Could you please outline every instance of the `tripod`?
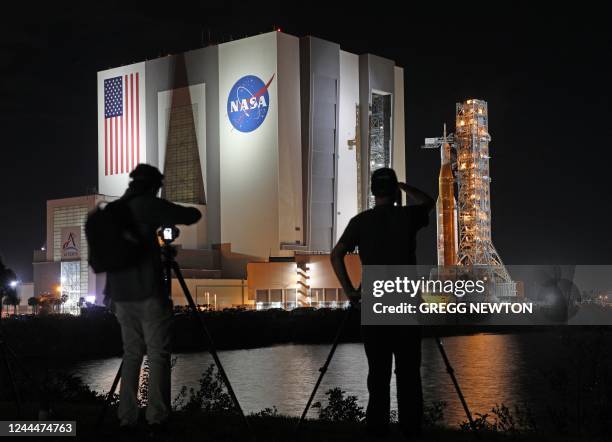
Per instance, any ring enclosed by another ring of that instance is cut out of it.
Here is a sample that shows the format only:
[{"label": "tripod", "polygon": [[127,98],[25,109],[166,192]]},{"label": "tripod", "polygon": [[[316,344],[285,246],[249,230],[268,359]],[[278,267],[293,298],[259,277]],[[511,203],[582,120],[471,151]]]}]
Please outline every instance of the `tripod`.
[{"label": "tripod", "polygon": [[320,374],[316,382],[313,390],[310,396],[299,420],[296,426],[296,434],[298,433],[304,421],[313,401],[317,391],[329,366],[337,348],[342,333],[353,311],[354,307],[351,305],[346,311],[335,335],[331,349],[324,364],[319,370]]},{"label": "tripod", "polygon": [[[320,373],[313,390],[310,396],[299,420],[296,426],[296,435],[298,434],[301,427],[311,406],[313,400],[334,355],[343,331],[347,324],[352,312],[355,308],[352,304],[347,310],[336,333],[331,349],[323,366],[319,369]],[[454,370],[448,358],[445,350],[440,338],[437,335],[435,338],[438,349],[441,355],[449,375],[468,419],[471,429],[475,432],[477,429],[468,406],[455,375]]]},{"label": "tripod", "polygon": [[[217,353],[212,336],[202,317],[199,313],[196,305],[186,284],[179,266],[175,259],[176,254],[176,250],[171,244],[172,240],[177,236],[170,238],[163,238],[164,242],[162,249],[164,280],[166,292],[170,299],[171,293],[171,288],[172,272],[174,272],[183,291],[193,317],[197,321],[204,336],[208,343],[208,349],[218,369],[220,375],[236,408],[239,412],[249,435],[254,435],[247,417],[242,409]],[[103,422],[107,409],[111,402],[121,375],[122,363],[119,368],[105,402],[105,405],[98,419],[98,426]]]}]

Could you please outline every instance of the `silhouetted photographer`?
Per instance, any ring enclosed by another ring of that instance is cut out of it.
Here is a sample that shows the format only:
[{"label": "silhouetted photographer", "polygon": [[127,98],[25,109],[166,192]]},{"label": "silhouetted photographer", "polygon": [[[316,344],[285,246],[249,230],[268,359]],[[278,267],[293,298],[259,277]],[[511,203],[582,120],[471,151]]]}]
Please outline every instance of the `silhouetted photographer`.
[{"label": "silhouetted photographer", "polygon": [[121,326],[123,345],[123,358],[118,415],[122,428],[133,428],[137,426],[139,415],[137,396],[143,355],[147,354],[149,369],[148,400],[145,418],[148,424],[156,427],[165,424],[170,414],[171,326],[173,321],[172,302],[165,287],[160,245],[157,236],[157,231],[160,227],[178,224],[192,225],[202,217],[200,211],[194,208],[180,206],[156,196],[163,185],[163,176],[157,168],[141,163],[130,174],[131,181],[127,190],[122,197],[90,215],[86,228],[90,247],[90,263],[96,272],[107,271],[105,294]]},{"label": "silhouetted photographer", "polygon": [[[362,265],[416,265],[416,233],[428,224],[428,215],[436,202],[422,191],[399,181],[393,169],[383,167],[372,174],[371,189],[375,199],[375,207],[365,211],[352,218],[331,254],[332,267],[352,304],[359,302],[361,294],[351,283],[344,261],[345,256],[357,248]],[[362,326],[362,334],[369,370],[367,382],[369,394],[369,399],[366,415],[367,431],[374,436],[383,437],[389,433],[390,409],[390,385],[393,356],[395,361],[399,425],[406,437],[419,436],[422,428],[423,406],[420,371],[421,359],[421,332],[418,326]],[[400,190],[406,193],[408,205],[402,207]]]}]

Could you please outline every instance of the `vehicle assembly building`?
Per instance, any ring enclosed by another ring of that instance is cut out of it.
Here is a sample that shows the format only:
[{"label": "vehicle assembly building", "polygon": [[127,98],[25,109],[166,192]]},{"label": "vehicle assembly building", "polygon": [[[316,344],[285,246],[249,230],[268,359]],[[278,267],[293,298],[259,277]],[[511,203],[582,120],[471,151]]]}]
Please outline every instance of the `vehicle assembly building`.
[{"label": "vehicle assembly building", "polygon": [[129,173],[135,164],[143,162],[159,167],[166,176],[163,196],[175,202],[197,204],[205,206],[206,244],[231,243],[234,252],[267,259],[286,249],[302,248],[306,250],[328,252],[352,216],[370,203],[368,182],[370,173],[377,167],[394,166],[404,178],[403,71],[393,61],[367,54],[359,56],[341,50],[339,45],[312,37],[297,38],[278,31],[105,71],[98,72],[98,172],[99,194],[120,196],[127,186]]},{"label": "vehicle assembly building", "polygon": [[[99,202],[120,197],[128,186],[130,171],[140,162],[160,167],[166,178],[162,196],[172,201],[197,206],[205,215],[197,226],[181,227],[178,260],[195,294],[209,300],[212,294],[233,293],[223,305],[258,303],[309,305],[315,300],[334,303],[342,299],[341,290],[327,262],[314,257],[329,252],[352,216],[374,204],[369,189],[369,177],[377,167],[394,167],[400,180],[405,180],[404,109],[404,72],[393,61],[369,54],[356,55],[342,50],[338,44],[308,36],[299,38],[278,31],[97,72],[98,116],[98,195],[48,201],[46,250],[35,253],[35,293],[57,291],[67,295],[73,308],[81,297],[100,302],[104,278],[88,269],[84,225],[87,213]],[[318,267],[319,276],[310,275]]]}]

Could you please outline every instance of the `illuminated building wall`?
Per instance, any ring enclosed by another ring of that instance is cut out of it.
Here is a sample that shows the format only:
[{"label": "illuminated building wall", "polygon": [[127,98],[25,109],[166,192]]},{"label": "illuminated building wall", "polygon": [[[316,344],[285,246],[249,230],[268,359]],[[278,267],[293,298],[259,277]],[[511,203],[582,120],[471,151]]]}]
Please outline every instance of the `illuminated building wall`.
[{"label": "illuminated building wall", "polygon": [[219,93],[220,137],[221,243],[231,243],[233,251],[257,257],[278,255],[282,244],[302,243],[300,152],[299,73],[299,39],[285,34],[275,32],[219,45]]},{"label": "illuminated building wall", "polygon": [[88,250],[84,227],[87,215],[99,203],[107,199],[99,195],[90,195],[86,196],[47,201],[47,239],[44,250],[35,252],[34,273],[34,284],[33,295],[37,296],[44,293],[51,293],[57,296],[67,295],[68,300],[63,304],[63,309],[67,312],[74,313],[78,311],[77,305],[80,298],[96,297],[101,302],[101,295],[104,284],[104,277],[93,273],[87,262]]},{"label": "illuminated building wall", "polygon": [[231,243],[233,252],[259,259],[292,254],[295,250],[329,252],[351,217],[370,205],[369,178],[373,170],[383,165],[395,167],[400,179],[405,179],[403,119],[403,70],[390,60],[368,54],[356,55],[341,50],[338,44],[311,37],[297,38],[278,31],[98,72],[98,182],[101,195],[121,196],[129,181],[128,174],[138,160],[160,167],[167,177],[167,187],[161,195],[177,202],[202,205],[206,214],[200,228],[204,230],[204,245]]},{"label": "illuminated building wall", "polygon": [[[294,262],[252,262],[247,265],[248,300],[255,303],[256,308],[291,308],[308,306],[317,307],[343,307],[348,301],[333,271],[328,254],[297,254]],[[361,267],[358,255],[351,254],[346,257],[347,270],[353,283],[356,287],[361,279]]]},{"label": "illuminated building wall", "polygon": [[[260,274],[267,287],[248,285],[249,300],[257,303],[257,289],[268,303],[286,302],[296,296],[298,305],[339,302],[342,296],[325,255],[312,255],[308,253],[328,253],[353,216],[370,206],[369,176],[379,166],[394,166],[400,180],[405,180],[403,85],[403,70],[390,60],[368,54],[358,55],[341,50],[340,45],[309,36],[298,38],[278,31],[97,72],[98,117],[98,195],[48,201],[46,255],[34,254],[35,294],[60,290],[69,296],[71,307],[80,296],[101,302],[105,276],[93,274],[87,265],[87,248],[83,227],[86,215],[99,201],[112,200],[123,194],[129,183],[129,173],[139,162],[158,166],[167,177],[161,197],[200,209],[204,216],[195,226],[181,226],[179,258],[198,296],[211,278],[232,278],[233,289],[225,288],[230,305],[238,298],[236,281],[245,281],[248,266],[282,257],[292,261],[291,277],[297,282],[277,287],[280,280],[263,267],[249,275]],[[306,256],[320,256],[307,261],[324,269],[314,274],[332,276],[313,285],[305,281]],[[78,239],[79,256],[75,256],[70,236]]]},{"label": "illuminated building wall", "polygon": [[[62,261],[61,269],[66,278],[70,279],[70,293],[72,301],[80,294],[87,294],[89,289],[89,276],[87,260],[87,242],[85,236],[84,226],[88,211],[91,210],[87,202],[72,206],[52,208],[53,242],[52,248],[53,257],[53,261]],[[73,232],[79,236],[79,248],[75,258],[62,256],[63,247],[70,239],[68,235]],[[66,292],[67,284],[63,284],[61,280],[62,294]]]},{"label": "illuminated building wall", "polygon": [[359,169],[358,157],[358,149],[360,145],[359,120],[359,55],[340,50],[340,67],[339,100],[337,174],[337,210],[334,228],[334,237],[339,238],[355,213],[358,213],[359,205],[358,173]]},{"label": "illuminated building wall", "polygon": [[[243,279],[209,278],[186,278],[185,281],[196,305],[200,306],[204,309],[218,310],[254,304],[254,302],[249,300],[248,293],[247,281]],[[173,278],[172,285],[172,299],[175,306],[187,306],[186,299],[177,280]]]},{"label": "illuminated building wall", "polygon": [[100,193],[111,196],[119,196],[124,192],[128,179],[129,172],[140,162],[145,163],[157,164],[157,159],[148,148],[147,137],[147,117],[149,113],[146,108],[147,104],[151,105],[146,96],[147,87],[146,72],[146,63],[142,62],[98,73],[97,93],[98,97],[98,184]]}]

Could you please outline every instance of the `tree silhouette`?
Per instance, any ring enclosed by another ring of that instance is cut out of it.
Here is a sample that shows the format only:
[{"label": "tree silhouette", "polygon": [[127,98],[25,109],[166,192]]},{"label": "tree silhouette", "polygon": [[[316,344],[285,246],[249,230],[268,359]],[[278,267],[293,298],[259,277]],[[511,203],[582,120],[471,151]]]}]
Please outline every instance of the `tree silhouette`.
[{"label": "tree silhouette", "polygon": [[37,297],[33,296],[34,297],[30,297],[27,302],[30,307],[31,305],[32,309],[32,313],[35,314],[37,313],[37,308],[39,304],[39,301]]},{"label": "tree silhouette", "polygon": [[[4,305],[9,306],[13,306],[13,314],[15,315],[17,312],[17,307],[20,303],[20,298],[17,293],[16,290],[7,290],[5,293],[4,299],[3,301]],[[8,313],[8,309],[7,307],[7,311]]]}]

